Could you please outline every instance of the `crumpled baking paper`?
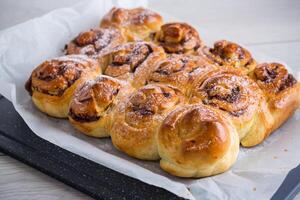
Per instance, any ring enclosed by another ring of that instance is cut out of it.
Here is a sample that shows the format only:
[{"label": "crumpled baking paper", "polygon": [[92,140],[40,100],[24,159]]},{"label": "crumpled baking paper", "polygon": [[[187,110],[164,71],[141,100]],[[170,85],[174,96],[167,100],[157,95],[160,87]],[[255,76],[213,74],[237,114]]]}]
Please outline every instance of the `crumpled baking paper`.
[{"label": "crumpled baking paper", "polygon": [[[144,4],[148,1],[127,1],[95,0],[85,2],[72,7],[55,10],[48,14],[0,32],[0,93],[10,100],[15,108],[35,134],[65,149],[112,169],[150,184],[164,188],[181,197],[191,199],[269,199],[278,188],[289,171],[300,163],[299,149],[300,143],[300,114],[299,110],[279,129],[270,136],[262,145],[249,149],[241,148],[238,160],[231,169],[225,173],[211,177],[198,179],[184,179],[171,176],[162,171],[157,162],[140,161],[129,157],[114,149],[109,139],[96,139],[85,136],[76,131],[67,121],[49,117],[37,110],[32,103],[28,94],[23,87],[33,68],[46,59],[61,55],[63,46],[80,32],[92,27],[98,26],[100,18],[113,6],[133,7],[137,4]],[[258,61],[274,60],[254,51],[251,52]]]}]

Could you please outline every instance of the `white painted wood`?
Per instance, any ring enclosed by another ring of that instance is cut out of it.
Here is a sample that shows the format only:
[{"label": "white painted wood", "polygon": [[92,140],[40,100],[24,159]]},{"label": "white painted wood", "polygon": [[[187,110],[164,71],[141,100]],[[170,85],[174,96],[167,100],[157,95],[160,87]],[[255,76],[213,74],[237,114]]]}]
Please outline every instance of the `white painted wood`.
[{"label": "white painted wood", "polygon": [[0,156],[0,199],[11,200],[21,199],[42,200],[58,200],[62,199],[83,200],[92,199],[85,195],[60,182],[57,181],[41,173],[36,170],[21,163],[7,156]]}]

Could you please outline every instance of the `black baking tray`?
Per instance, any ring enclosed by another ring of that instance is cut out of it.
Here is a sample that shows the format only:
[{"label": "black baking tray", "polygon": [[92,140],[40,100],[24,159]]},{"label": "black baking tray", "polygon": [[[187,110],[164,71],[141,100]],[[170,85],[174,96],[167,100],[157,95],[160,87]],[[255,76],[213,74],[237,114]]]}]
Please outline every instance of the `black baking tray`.
[{"label": "black baking tray", "polygon": [[[147,184],[138,180],[119,173],[103,166],[65,150],[40,138],[33,133],[15,110],[10,102],[0,95],[0,151],[60,181],[96,199],[180,199],[180,198],[164,189]],[[291,171],[276,193],[272,197],[273,200],[292,199],[300,190],[300,166]]]}]

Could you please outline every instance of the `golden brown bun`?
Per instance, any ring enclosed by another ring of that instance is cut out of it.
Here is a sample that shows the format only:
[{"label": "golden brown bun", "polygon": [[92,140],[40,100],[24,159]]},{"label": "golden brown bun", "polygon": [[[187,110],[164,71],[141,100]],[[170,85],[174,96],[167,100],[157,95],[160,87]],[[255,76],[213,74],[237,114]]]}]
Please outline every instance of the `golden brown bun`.
[{"label": "golden brown bun", "polygon": [[149,75],[147,82],[150,83],[157,82],[171,85],[178,88],[185,94],[189,91],[193,81],[197,78],[204,75],[209,71],[216,68],[215,66],[209,64],[199,57],[194,56],[190,55],[178,54],[171,54],[164,59],[158,62],[156,66],[154,71]]},{"label": "golden brown bun", "polygon": [[111,132],[112,141],[115,147],[120,150],[133,157],[146,160],[155,160],[159,159],[157,148],[157,142],[156,140],[157,130],[167,114],[172,110],[186,102],[185,99],[180,91],[170,86],[157,84],[151,84],[143,87],[133,93],[127,101],[123,102],[118,106],[118,110],[115,114],[115,120]]},{"label": "golden brown bun", "polygon": [[239,134],[240,139],[242,139],[249,134],[259,126],[261,131],[256,133],[257,135],[261,135],[262,139],[267,132],[270,125],[268,121],[262,120],[258,121],[258,119],[263,119],[267,113],[261,111],[266,111],[266,102],[261,90],[256,83],[247,76],[242,74],[239,70],[223,67],[225,68],[213,70],[195,82],[192,89],[190,103],[197,103],[201,102],[204,104],[217,108],[229,118],[231,119]]},{"label": "golden brown bun", "polygon": [[96,55],[104,51],[110,50],[112,48],[118,45],[126,42],[125,38],[124,38],[119,30],[110,28],[104,29],[99,28],[95,28],[81,33],[75,38],[67,45],[66,46],[66,53],[67,55],[72,54],[84,54],[89,56]]},{"label": "golden brown bun", "polygon": [[134,87],[140,87],[145,85],[147,77],[153,70],[156,63],[157,62],[162,59],[166,56],[162,48],[152,43],[146,42],[136,42],[134,43],[128,43],[120,45],[116,47],[104,55],[98,57],[99,62],[102,66],[103,74],[114,77],[118,79],[125,80],[129,81]]},{"label": "golden brown bun", "polygon": [[159,31],[152,36],[154,41],[158,44],[162,46],[167,53],[188,54],[195,54],[199,48],[203,46],[203,43],[199,36],[198,32],[191,26],[185,23],[168,23],[163,25]]},{"label": "golden brown bun", "polygon": [[183,177],[202,177],[209,176],[224,172],[230,168],[236,160],[239,150],[239,139],[235,129],[227,118],[220,112],[211,107],[206,106],[202,104],[194,104],[181,107],[170,113],[162,124],[158,134],[158,144],[159,154],[161,158],[160,165],[162,169],[173,175]]},{"label": "golden brown bun", "polygon": [[149,37],[150,33],[155,32],[153,31],[158,31],[163,23],[163,19],[159,14],[147,9],[143,8],[125,9],[121,8],[117,8],[113,7],[109,12],[109,13],[104,16],[99,26],[104,28],[111,27],[115,27],[121,29],[123,33],[127,36],[127,40],[129,41],[144,40]]},{"label": "golden brown bun", "polygon": [[79,87],[76,91],[74,95],[70,104],[69,113],[69,119],[73,126],[85,134],[90,136],[99,137],[105,137],[109,136],[110,129],[113,122],[113,117],[114,109],[117,103],[123,100],[125,96],[129,95],[133,90],[126,82],[118,80],[114,78],[103,75],[99,75],[96,79],[92,80],[88,80]]},{"label": "golden brown bun", "polygon": [[242,71],[244,73],[242,74],[247,74],[251,73],[254,69],[256,65],[256,61],[252,58],[252,56],[249,51],[237,44],[229,41],[223,40],[215,42],[214,47],[214,48],[203,47],[198,50],[199,55],[204,57],[209,60],[211,61],[209,62],[215,63],[221,66],[230,66],[238,69]]},{"label": "golden brown bun", "polygon": [[46,61],[41,64],[35,69],[33,71],[30,78],[26,84],[26,88],[32,96],[32,100],[39,110],[51,116],[61,118],[67,118],[68,114],[68,110],[69,104],[74,93],[78,85],[88,79],[96,77],[97,75],[101,73],[101,69],[99,65],[95,60],[91,59],[84,55],[74,55],[68,56],[61,57]]},{"label": "golden brown bun", "polygon": [[[300,85],[297,81],[292,75],[288,73],[287,69],[281,64],[277,63],[263,63],[256,67],[252,76],[264,93],[267,99],[268,108],[271,114],[270,118],[272,119],[272,125],[268,133],[264,137],[263,139],[267,137],[271,132],[275,130],[280,126],[299,108],[300,102]],[[241,145],[248,146],[253,146],[253,144],[258,143],[254,141],[258,139],[252,137],[248,137],[243,140]]]}]

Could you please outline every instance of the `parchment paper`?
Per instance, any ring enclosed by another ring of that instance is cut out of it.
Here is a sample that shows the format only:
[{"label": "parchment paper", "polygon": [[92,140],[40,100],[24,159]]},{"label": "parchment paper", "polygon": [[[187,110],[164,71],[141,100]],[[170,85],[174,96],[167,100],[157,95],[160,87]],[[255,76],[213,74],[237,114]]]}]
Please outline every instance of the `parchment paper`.
[{"label": "parchment paper", "polygon": [[[44,60],[61,55],[63,46],[80,32],[98,25],[101,17],[114,5],[119,5],[115,1],[105,0],[93,0],[67,8],[55,10],[44,16],[34,19],[1,32],[0,33],[0,93],[11,101],[15,108],[35,134],[65,149],[129,176],[136,178],[150,184],[164,188],[184,198],[195,199],[269,199],[278,188],[289,171],[300,163],[299,149],[300,143],[300,114],[299,110],[279,129],[261,145],[250,149],[241,149],[238,160],[230,171],[213,177],[198,179],[183,179],[170,176],[161,170],[157,162],[138,161],[114,149],[109,139],[95,139],[87,137],[73,129],[67,120],[61,120],[48,117],[37,110],[33,105],[28,94],[24,88],[24,84],[33,69]],[[130,7],[147,3],[147,1],[122,1],[122,6]],[[252,51],[253,56],[260,61],[277,60]],[[216,40],[220,38],[211,38]]]}]

